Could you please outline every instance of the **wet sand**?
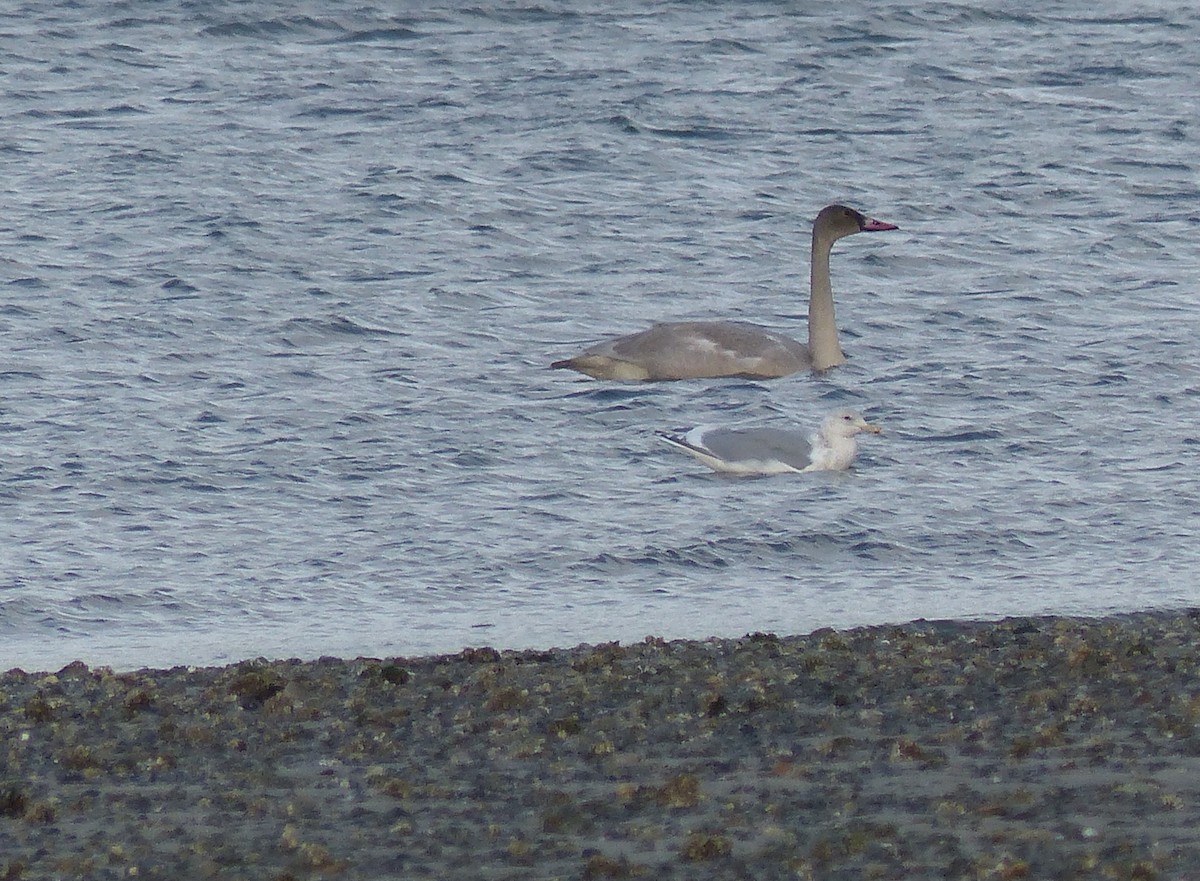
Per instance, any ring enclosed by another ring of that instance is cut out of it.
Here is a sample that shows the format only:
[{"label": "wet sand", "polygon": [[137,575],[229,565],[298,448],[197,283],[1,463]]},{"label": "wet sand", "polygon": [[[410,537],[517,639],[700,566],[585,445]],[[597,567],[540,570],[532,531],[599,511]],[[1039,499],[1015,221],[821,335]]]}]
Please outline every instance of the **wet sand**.
[{"label": "wet sand", "polygon": [[541,652],[499,652],[485,648],[429,658],[248,662],[227,667],[118,672],[75,664],[53,674],[10,671],[0,678],[0,879],[86,878],[403,879],[943,879],[1200,878],[1200,613],[1188,611],[1090,619],[1036,618],[987,623],[925,622],[800,636],[588,646]]}]

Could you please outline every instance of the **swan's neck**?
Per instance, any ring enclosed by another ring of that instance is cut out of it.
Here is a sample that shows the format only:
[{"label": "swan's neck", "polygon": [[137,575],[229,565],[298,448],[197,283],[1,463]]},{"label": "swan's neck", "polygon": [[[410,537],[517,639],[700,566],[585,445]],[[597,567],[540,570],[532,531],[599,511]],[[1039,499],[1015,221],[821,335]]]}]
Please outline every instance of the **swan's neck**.
[{"label": "swan's neck", "polygon": [[833,242],[817,235],[815,229],[812,241],[810,294],[808,319],[809,349],[813,370],[823,370],[842,364],[846,360],[839,343],[830,278],[830,255]]}]

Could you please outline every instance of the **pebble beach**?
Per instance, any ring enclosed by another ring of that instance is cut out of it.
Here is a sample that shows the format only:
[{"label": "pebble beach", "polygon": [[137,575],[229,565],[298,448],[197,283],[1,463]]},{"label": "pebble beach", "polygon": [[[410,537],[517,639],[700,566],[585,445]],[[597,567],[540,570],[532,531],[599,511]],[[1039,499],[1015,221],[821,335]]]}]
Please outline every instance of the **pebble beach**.
[{"label": "pebble beach", "polygon": [[0,687],[0,879],[114,878],[229,879],[925,879],[1200,878],[1200,678],[1197,663],[1200,612],[1175,610],[1099,619],[1019,618],[986,623],[929,621],[796,636],[594,645],[544,651],[503,652],[484,647],[440,657],[251,661],[220,668],[118,671],[76,663],[52,673],[9,670]]}]

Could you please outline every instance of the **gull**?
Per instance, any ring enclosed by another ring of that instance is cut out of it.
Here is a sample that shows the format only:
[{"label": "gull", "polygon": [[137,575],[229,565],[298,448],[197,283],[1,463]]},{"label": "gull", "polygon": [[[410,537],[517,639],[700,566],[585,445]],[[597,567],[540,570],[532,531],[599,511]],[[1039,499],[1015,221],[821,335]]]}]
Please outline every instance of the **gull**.
[{"label": "gull", "polygon": [[819,430],[808,438],[797,432],[774,428],[739,429],[723,427],[702,426],[691,430],[682,436],[661,431],[655,433],[666,443],[692,456],[716,471],[738,475],[766,475],[826,470],[845,471],[855,458],[857,451],[857,435],[862,433],[881,434],[881,427],[867,422],[857,411],[842,409],[825,417]]}]

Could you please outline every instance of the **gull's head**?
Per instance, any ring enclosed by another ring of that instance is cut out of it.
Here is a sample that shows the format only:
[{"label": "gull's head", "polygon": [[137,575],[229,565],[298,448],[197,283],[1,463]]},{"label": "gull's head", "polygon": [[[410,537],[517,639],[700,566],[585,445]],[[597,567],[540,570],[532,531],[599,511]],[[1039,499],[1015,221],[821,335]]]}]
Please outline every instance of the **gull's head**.
[{"label": "gull's head", "polygon": [[867,422],[860,413],[852,410],[838,410],[826,417],[822,427],[822,433],[828,438],[850,438],[862,433],[880,434],[882,430],[879,426]]}]

